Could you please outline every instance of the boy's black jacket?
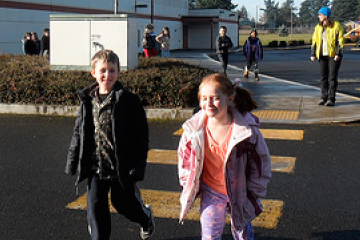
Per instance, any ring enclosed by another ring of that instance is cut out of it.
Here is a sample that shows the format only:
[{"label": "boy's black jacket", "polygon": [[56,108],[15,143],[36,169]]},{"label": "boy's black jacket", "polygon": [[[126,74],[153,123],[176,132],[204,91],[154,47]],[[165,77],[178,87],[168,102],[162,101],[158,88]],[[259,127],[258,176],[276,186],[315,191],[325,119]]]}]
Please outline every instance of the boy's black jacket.
[{"label": "boy's black jacket", "polygon": [[[116,163],[116,168],[120,183],[124,185],[133,184],[134,182],[143,180],[145,172],[148,148],[148,126],[145,112],[138,96],[124,89],[121,83],[117,81],[114,86],[115,96],[115,101],[113,109],[112,122],[112,130],[115,147]],[[79,175],[77,181],[80,182],[92,175],[91,171],[90,160],[94,138],[94,126],[92,112],[92,98],[89,93],[99,85],[95,82],[94,84],[79,91],[81,101],[78,115],[76,119],[73,134],[67,156],[67,161],[65,172],[66,173],[74,176],[77,171]]]}]

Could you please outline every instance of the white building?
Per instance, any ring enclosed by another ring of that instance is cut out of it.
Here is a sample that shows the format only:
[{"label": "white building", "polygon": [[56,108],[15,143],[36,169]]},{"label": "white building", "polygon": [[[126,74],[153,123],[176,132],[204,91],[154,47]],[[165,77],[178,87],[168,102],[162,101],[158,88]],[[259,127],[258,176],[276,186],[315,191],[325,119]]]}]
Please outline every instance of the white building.
[{"label": "white building", "polygon": [[[236,47],[238,44],[238,17],[237,13],[225,10],[188,10],[188,0],[118,0],[117,14],[132,14],[138,19],[137,23],[138,29],[138,52],[142,52],[141,39],[143,30],[147,23],[152,22],[155,27],[155,33],[159,34],[164,26],[169,26],[171,34],[171,49],[215,49],[215,40],[218,33],[219,26],[224,25],[228,27],[228,34],[232,39]],[[0,36],[0,53],[22,53],[22,45],[21,40],[26,32],[32,31],[36,31],[41,39],[43,29],[49,27],[49,14],[115,14],[115,0],[40,0],[18,0],[14,1],[10,0],[0,0],[0,30],[2,33]],[[66,36],[68,42],[64,42],[64,45],[71,44],[72,36]]]}]

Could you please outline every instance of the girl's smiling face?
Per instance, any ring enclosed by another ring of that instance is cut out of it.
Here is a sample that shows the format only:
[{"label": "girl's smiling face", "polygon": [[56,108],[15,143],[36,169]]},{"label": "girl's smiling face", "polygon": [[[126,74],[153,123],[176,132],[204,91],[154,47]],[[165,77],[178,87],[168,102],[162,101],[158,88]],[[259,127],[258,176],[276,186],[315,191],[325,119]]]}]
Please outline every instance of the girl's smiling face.
[{"label": "girl's smiling face", "polygon": [[102,94],[106,94],[110,93],[113,87],[113,86],[117,80],[119,72],[117,65],[111,62],[104,62],[103,60],[99,60],[95,65],[95,69],[91,69],[91,75],[95,78],[99,85],[99,93]]},{"label": "girl's smiling face", "polygon": [[205,84],[201,89],[200,94],[200,107],[204,110],[208,117],[213,117],[218,118],[227,117],[227,115],[229,103],[231,101],[231,97],[226,96],[216,85],[210,82],[210,83]]}]

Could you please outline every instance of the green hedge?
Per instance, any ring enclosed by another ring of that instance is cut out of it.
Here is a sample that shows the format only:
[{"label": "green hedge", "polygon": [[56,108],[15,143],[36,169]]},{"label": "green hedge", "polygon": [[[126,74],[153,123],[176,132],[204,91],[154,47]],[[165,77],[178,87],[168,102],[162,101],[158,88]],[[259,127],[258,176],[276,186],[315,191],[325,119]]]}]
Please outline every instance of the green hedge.
[{"label": "green hedge", "polygon": [[[58,105],[78,105],[79,101],[77,91],[94,82],[89,72],[85,71],[58,71],[51,70],[47,61],[41,57],[36,56],[10,55],[0,55],[0,103],[35,104]],[[172,59],[152,58],[145,58],[139,57],[139,67],[119,73],[119,78],[126,88],[135,93],[137,93],[145,106],[158,107],[192,107],[197,105],[197,94],[199,83],[203,77],[214,72],[210,70],[191,65],[179,60]]]}]

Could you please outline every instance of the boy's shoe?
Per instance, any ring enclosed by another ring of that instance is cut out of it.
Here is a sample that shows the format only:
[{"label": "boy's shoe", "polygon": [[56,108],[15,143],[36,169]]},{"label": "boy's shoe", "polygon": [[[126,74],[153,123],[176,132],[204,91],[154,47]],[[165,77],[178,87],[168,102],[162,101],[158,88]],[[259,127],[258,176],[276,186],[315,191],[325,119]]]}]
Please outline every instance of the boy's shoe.
[{"label": "boy's shoe", "polygon": [[145,228],[141,227],[140,230],[140,237],[145,240],[150,239],[153,235],[155,232],[155,224],[153,211],[151,206],[149,205],[145,205],[145,207],[149,210],[150,214],[150,219],[147,227]]},{"label": "boy's shoe", "polygon": [[258,81],[260,80],[258,74],[259,73],[255,73],[255,80]]},{"label": "boy's shoe", "polygon": [[335,106],[335,102],[333,101],[329,101],[324,105],[327,106]]},{"label": "boy's shoe", "polygon": [[247,78],[248,78],[248,71],[245,71],[244,73],[244,77]]},{"label": "boy's shoe", "polygon": [[322,100],[318,102],[318,105],[325,105],[326,101],[324,100]]}]

